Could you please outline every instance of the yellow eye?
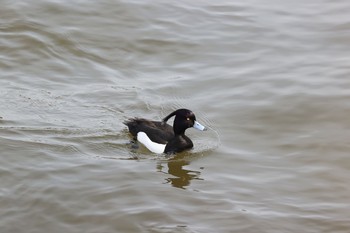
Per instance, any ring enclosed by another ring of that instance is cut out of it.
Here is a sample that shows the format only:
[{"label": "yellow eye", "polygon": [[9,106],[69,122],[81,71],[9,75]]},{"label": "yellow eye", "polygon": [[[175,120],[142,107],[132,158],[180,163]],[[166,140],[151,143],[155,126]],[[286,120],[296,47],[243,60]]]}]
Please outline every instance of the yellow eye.
[{"label": "yellow eye", "polygon": [[187,121],[191,120],[189,119],[191,118],[187,118]]}]

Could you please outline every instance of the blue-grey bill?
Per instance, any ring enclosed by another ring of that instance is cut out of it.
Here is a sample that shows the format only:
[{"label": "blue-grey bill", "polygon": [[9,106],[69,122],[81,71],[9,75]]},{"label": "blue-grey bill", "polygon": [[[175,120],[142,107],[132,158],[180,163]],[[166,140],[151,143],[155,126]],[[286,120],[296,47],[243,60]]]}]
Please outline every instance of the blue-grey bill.
[{"label": "blue-grey bill", "polygon": [[195,121],[194,122],[193,128],[203,131],[205,131],[206,130],[205,126],[201,125],[199,122]]}]

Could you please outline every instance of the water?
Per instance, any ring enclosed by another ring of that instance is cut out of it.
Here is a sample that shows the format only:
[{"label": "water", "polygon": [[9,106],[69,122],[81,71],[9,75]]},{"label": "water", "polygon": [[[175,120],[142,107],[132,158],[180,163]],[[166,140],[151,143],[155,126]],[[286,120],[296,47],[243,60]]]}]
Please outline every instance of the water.
[{"label": "water", "polygon": [[[349,147],[350,47],[350,4],[346,1],[246,1],[241,3],[232,1],[134,1],[2,1],[0,12],[0,68],[0,178],[0,232],[260,232],[349,232],[350,166]],[[194,111],[199,122],[209,127],[209,131],[201,132],[190,129],[186,132],[195,144],[194,149],[169,158],[161,155],[155,156],[142,147],[138,149],[130,142],[130,136],[122,122],[129,117],[140,116],[152,119],[160,119],[175,109],[185,107]]]}]

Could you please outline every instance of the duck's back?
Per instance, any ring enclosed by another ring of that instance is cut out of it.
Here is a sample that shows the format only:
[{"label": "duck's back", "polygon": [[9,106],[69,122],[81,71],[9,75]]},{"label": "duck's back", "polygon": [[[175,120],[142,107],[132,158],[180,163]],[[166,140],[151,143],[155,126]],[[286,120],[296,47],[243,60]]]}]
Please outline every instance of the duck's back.
[{"label": "duck's back", "polygon": [[166,144],[169,140],[173,138],[174,136],[173,128],[171,126],[164,122],[156,121],[151,121],[146,119],[138,118],[134,118],[124,122],[128,127],[131,134],[136,138],[137,138],[137,134],[140,132],[144,132],[152,141],[157,143]]}]

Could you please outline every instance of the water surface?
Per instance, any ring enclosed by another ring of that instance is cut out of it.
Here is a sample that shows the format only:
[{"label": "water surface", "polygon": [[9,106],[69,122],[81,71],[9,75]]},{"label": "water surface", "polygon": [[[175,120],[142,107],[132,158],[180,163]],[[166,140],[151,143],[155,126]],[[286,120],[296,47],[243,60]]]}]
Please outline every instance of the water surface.
[{"label": "water surface", "polygon": [[[1,232],[258,232],[349,232],[350,166],[348,141],[350,137],[349,105],[350,89],[350,20],[349,16],[350,4],[346,1],[247,1],[243,3],[228,1],[133,1],[39,1],[2,1],[0,12],[0,153],[1,157],[0,170],[0,222]],[[159,120],[180,106],[194,110],[198,120],[211,129],[203,133],[189,128],[187,134],[196,145],[193,150],[170,157],[155,155],[131,142],[131,138],[122,122],[128,118],[136,116]]]}]

